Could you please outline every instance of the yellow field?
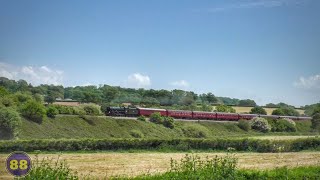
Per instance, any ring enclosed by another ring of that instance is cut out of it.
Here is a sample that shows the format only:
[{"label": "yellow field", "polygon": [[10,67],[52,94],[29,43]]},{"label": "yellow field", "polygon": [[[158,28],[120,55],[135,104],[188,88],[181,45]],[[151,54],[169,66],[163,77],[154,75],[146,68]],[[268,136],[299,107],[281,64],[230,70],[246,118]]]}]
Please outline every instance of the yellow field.
[{"label": "yellow field", "polygon": [[[246,107],[232,106],[232,109],[233,107],[236,111],[236,113],[249,113],[252,108],[253,107]],[[273,110],[278,109],[276,108],[264,108],[269,116],[270,115],[271,115]],[[301,114],[304,114],[304,110],[299,109],[295,109]],[[215,109],[215,106],[212,107]]]},{"label": "yellow field", "polygon": [[[100,179],[107,177],[120,175],[133,176],[139,175],[145,173],[154,173],[167,171],[170,165],[170,158],[178,160],[185,156],[185,153],[161,153],[150,152],[146,153],[93,153],[83,154],[79,153],[71,154],[67,153],[65,154],[61,154],[60,159],[67,161],[71,169],[78,172],[83,175],[90,175]],[[286,166],[290,167],[306,165],[320,165],[320,152],[294,152],[290,153],[239,153],[234,155],[239,159],[238,163],[240,168],[259,169],[269,169],[277,167]],[[207,157],[224,156],[227,153],[195,153],[203,158]],[[0,167],[0,179],[10,179],[10,177],[2,167]],[[41,159],[46,157],[51,158],[57,158],[58,154],[46,154],[38,156]],[[4,165],[4,160],[8,154],[0,154],[0,166]],[[35,159],[35,155],[31,155],[31,159]]]}]

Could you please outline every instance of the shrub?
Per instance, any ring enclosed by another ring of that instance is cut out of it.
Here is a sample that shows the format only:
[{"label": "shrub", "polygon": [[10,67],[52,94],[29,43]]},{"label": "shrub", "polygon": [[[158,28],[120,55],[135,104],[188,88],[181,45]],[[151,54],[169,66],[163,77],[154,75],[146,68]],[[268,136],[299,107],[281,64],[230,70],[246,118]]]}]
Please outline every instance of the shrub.
[{"label": "shrub", "polygon": [[313,115],[311,122],[312,122],[311,127],[313,129],[317,131],[320,131],[320,113],[317,113]]},{"label": "shrub", "polygon": [[81,106],[82,107],[86,114],[87,115],[94,115],[96,116],[101,115],[101,111],[99,106],[97,105],[92,104],[89,104]]},{"label": "shrub", "polygon": [[1,98],[0,99],[0,104],[1,104],[6,107],[13,107],[15,104],[12,98],[8,96],[6,96]]},{"label": "shrub", "polygon": [[74,107],[68,106],[58,105],[54,104],[56,105],[51,105],[51,106],[56,108],[58,110],[58,114],[68,114],[72,115],[77,113],[74,112],[76,112]]},{"label": "shrub", "polygon": [[266,119],[258,117],[256,117],[252,119],[251,124],[251,128],[256,130],[258,131],[265,132],[269,132],[271,129],[271,127]]},{"label": "shrub", "polygon": [[293,108],[291,107],[281,107],[277,109],[275,109],[272,113],[272,115],[289,116],[299,116],[299,112]]},{"label": "shrub", "polygon": [[52,118],[56,118],[55,117],[58,113],[58,111],[55,107],[51,106],[49,106],[47,110],[47,113],[46,113],[48,117]]},{"label": "shrub", "polygon": [[21,110],[22,116],[30,120],[38,123],[42,123],[45,113],[46,115],[45,107],[40,103],[33,100],[29,100],[29,101],[22,105]]},{"label": "shrub", "polygon": [[17,136],[19,131],[19,127],[21,124],[21,119],[19,115],[14,109],[10,108],[0,107],[0,129],[3,129],[1,133],[8,132],[8,134],[2,134],[2,136],[9,136],[9,138],[15,137]]},{"label": "shrub", "polygon": [[164,117],[163,125],[168,128],[169,128],[173,129],[175,125],[174,122],[174,118],[172,117]]},{"label": "shrub", "polygon": [[143,138],[144,136],[144,135],[141,131],[137,130],[131,130],[130,132],[131,133],[129,134],[135,138]]},{"label": "shrub", "polygon": [[59,160],[59,158],[55,161],[52,159],[47,158],[40,161],[39,162],[38,155],[36,155],[36,159],[37,160],[33,161],[33,166],[29,174],[22,179],[28,180],[39,179],[65,179],[76,180],[80,178],[77,175],[77,173],[73,173],[65,161],[63,161]]},{"label": "shrub", "polygon": [[206,138],[208,137],[210,133],[208,129],[205,127],[198,124],[189,124],[182,128],[182,130],[183,132],[186,137],[195,138]]},{"label": "shrub", "polygon": [[247,120],[239,120],[238,123],[238,127],[243,130],[248,131],[251,129],[250,122]]},{"label": "shrub", "polygon": [[258,106],[254,107],[253,107],[250,112],[250,114],[259,114],[266,115],[267,114],[266,110],[262,107]]},{"label": "shrub", "polygon": [[220,105],[216,106],[216,111],[219,112],[226,112],[235,113],[236,112],[235,109],[229,106],[223,105]]},{"label": "shrub", "polygon": [[295,122],[290,119],[272,119],[267,121],[270,123],[271,127],[271,131],[276,132],[293,132],[297,131]]},{"label": "shrub", "polygon": [[163,124],[163,120],[164,122],[163,118],[159,112],[154,112],[156,113],[152,113],[150,116],[149,121],[157,124]]},{"label": "shrub", "polygon": [[142,121],[146,122],[144,121],[146,121],[146,117],[142,115],[143,116],[139,116],[137,119],[137,120]]}]

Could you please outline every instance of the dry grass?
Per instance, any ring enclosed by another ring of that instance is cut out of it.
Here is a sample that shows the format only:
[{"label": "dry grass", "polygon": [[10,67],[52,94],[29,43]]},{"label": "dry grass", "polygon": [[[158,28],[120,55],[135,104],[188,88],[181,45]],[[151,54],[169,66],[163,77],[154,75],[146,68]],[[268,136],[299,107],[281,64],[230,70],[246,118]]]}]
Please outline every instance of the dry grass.
[{"label": "dry grass", "polygon": [[[94,153],[82,154],[78,153],[72,154],[61,154],[60,159],[66,160],[72,169],[79,172],[79,174],[85,175],[89,174],[100,179],[106,177],[121,175],[135,176],[140,174],[162,172],[166,171],[170,165],[170,158],[178,160],[184,157],[185,153],[157,153],[152,152],[148,153]],[[307,165],[320,165],[320,152],[297,152],[292,153],[239,153],[235,155],[239,160],[239,168],[260,169],[269,169],[277,167],[285,166],[289,167]],[[201,157],[205,157],[223,156],[227,153],[196,153]],[[44,155],[40,155],[40,158],[48,157],[51,158],[57,158],[58,154],[46,154]],[[1,160],[6,158],[7,154],[0,154],[0,163],[3,167],[4,161]],[[3,168],[1,167],[0,172],[1,174],[0,179],[5,178]],[[35,155],[31,155],[31,158],[35,158]]]},{"label": "dry grass", "polygon": [[290,140],[304,138],[314,138],[318,136],[252,136],[254,137],[248,137],[250,138],[259,139],[263,139],[278,140]]},{"label": "dry grass", "polygon": [[[232,109],[233,107],[236,111],[236,113],[249,113],[251,111],[252,107],[246,107],[232,106]],[[276,108],[264,108],[269,116],[270,115],[271,115],[273,110],[278,109]],[[301,114],[304,114],[304,110],[299,109],[295,109]],[[215,110],[215,106],[213,106],[214,108]]]}]

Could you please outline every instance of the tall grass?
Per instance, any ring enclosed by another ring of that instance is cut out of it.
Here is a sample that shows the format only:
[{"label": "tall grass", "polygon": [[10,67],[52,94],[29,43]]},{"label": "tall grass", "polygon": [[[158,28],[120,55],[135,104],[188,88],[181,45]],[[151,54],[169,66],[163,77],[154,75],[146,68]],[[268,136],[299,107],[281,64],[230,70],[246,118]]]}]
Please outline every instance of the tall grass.
[{"label": "tall grass", "polygon": [[171,166],[168,172],[162,174],[150,175],[152,174],[147,174],[127,179],[140,179],[149,180],[147,179],[166,180],[168,179],[173,180],[219,180],[223,179],[226,180],[268,180],[275,179],[279,180],[298,179],[320,179],[320,166],[298,167],[292,169],[288,169],[287,167],[278,168],[270,170],[251,170],[237,169],[237,160],[234,156],[234,154],[229,154],[224,157],[216,157],[211,159],[207,158],[203,160],[197,156],[193,155],[187,155],[179,161],[171,160]]},{"label": "tall grass", "polygon": [[35,180],[33,179],[42,180],[62,180],[66,179],[71,180],[78,180],[79,178],[77,174],[77,172],[72,172],[66,162],[59,159],[59,156],[55,161],[54,159],[44,158],[40,161],[38,155],[36,155],[36,157],[34,161],[33,160],[33,165],[32,169],[28,175],[21,179],[28,180]]}]

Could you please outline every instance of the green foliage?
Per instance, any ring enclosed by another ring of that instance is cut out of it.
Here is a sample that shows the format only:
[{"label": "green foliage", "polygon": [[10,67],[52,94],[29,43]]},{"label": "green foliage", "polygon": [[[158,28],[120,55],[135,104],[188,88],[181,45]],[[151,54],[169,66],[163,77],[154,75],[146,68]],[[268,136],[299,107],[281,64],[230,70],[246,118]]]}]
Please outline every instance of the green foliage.
[{"label": "green foliage", "polygon": [[234,156],[229,154],[224,157],[216,157],[211,159],[207,157],[206,159],[202,159],[196,155],[190,155],[186,154],[185,157],[178,161],[171,159],[170,168],[168,172],[161,175],[155,175],[158,177],[152,177],[155,179],[186,179],[190,180],[207,179],[236,179],[236,168],[237,160]]},{"label": "green foliage", "polygon": [[174,118],[172,117],[164,117],[163,124],[165,127],[169,128],[174,129],[175,125],[174,122]]},{"label": "green foliage", "polygon": [[147,139],[143,138],[121,139],[109,139],[66,139],[34,140],[22,140],[0,141],[0,152],[24,151],[28,151],[28,152],[36,150],[45,151],[74,151],[97,150],[150,150],[158,150],[163,147],[163,143],[172,150],[177,150],[182,147],[187,148],[186,150],[228,150],[233,149],[236,151],[245,151],[268,152],[279,152],[279,148],[283,152],[293,152],[307,150],[318,150],[320,145],[320,138],[303,138],[292,140],[271,140],[253,139],[237,138],[229,139],[225,138],[209,139]]},{"label": "green foliage", "polygon": [[143,138],[144,136],[144,135],[141,131],[137,130],[133,129],[135,130],[131,130],[130,133],[132,137],[137,138]]},{"label": "green foliage", "polygon": [[9,107],[14,107],[15,105],[15,103],[12,97],[10,96],[5,96],[0,98],[0,105],[1,103],[0,107],[2,104],[2,106]]},{"label": "green foliage", "polygon": [[269,170],[259,170],[243,169],[239,169],[237,165],[237,158],[232,154],[228,154],[222,157],[215,156],[214,158],[208,158],[202,159],[196,155],[187,155],[179,161],[171,159],[170,164],[171,165],[169,171],[161,174],[146,174],[132,178],[135,179],[151,180],[155,179],[160,180],[165,180],[169,179],[174,180],[203,180],[207,179],[214,180],[219,180],[223,179],[230,180],[254,180],[258,179],[264,180],[275,179],[279,180],[296,179],[320,179],[320,166],[306,166],[290,168],[284,167],[277,168]]},{"label": "green foliage", "polygon": [[250,112],[250,114],[256,114],[267,115],[267,114],[266,110],[262,107],[258,106],[256,106],[252,108]]},{"label": "green foliage", "polygon": [[208,129],[205,127],[201,125],[197,124],[189,124],[187,125],[183,127],[182,126],[182,130],[185,136],[191,138],[208,138],[210,133]]},{"label": "green foliage", "polygon": [[[21,123],[21,119],[19,115],[14,109],[10,108],[0,107],[0,124],[1,136],[6,136],[10,138],[13,138],[17,136],[19,132]],[[3,133],[5,134],[2,134]],[[7,133],[9,134],[6,134]]]},{"label": "green foliage", "polygon": [[247,120],[242,120],[242,119],[238,121],[238,127],[243,130],[248,131],[251,129],[251,126],[249,121]]},{"label": "green foliage", "polygon": [[159,112],[154,112],[156,113],[152,113],[150,116],[149,121],[157,124],[163,124],[164,119]]},{"label": "green foliage", "polygon": [[[81,108],[69,106],[66,106],[54,104],[49,106],[54,107],[58,110],[58,114],[63,114],[76,115],[77,113],[76,109],[80,109]],[[83,109],[81,107],[82,111]]]},{"label": "green foliage", "polygon": [[14,94],[14,99],[19,103],[24,103],[33,99],[31,95],[30,95],[26,93],[18,92]]},{"label": "green foliage", "polygon": [[143,116],[139,116],[137,119],[137,120],[145,122],[146,121],[146,117],[142,115]]},{"label": "green foliage", "polygon": [[297,131],[296,124],[295,122],[290,119],[288,119],[284,118],[286,119],[268,119],[268,121],[271,126],[271,131],[274,132],[295,132]]},{"label": "green foliage", "polygon": [[214,109],[213,108],[211,105],[207,104],[202,104],[200,110],[201,111],[205,111],[210,112]]},{"label": "green foliage", "polygon": [[320,113],[315,113],[317,114],[314,114],[311,121],[312,123],[311,127],[312,129],[320,132]]},{"label": "green foliage", "polygon": [[38,123],[42,123],[44,116],[46,113],[45,107],[40,103],[33,100],[29,100],[24,104],[22,106],[20,111],[21,111],[22,116],[30,120]]},{"label": "green foliage", "polygon": [[56,118],[54,117],[60,112],[53,106],[49,106],[47,109],[46,113],[48,117],[52,118]]},{"label": "green foliage", "polygon": [[40,162],[38,155],[36,155],[36,157],[34,161],[33,162],[31,172],[26,176],[21,179],[28,180],[41,179],[45,179],[54,180],[59,179],[78,180],[79,178],[77,174],[77,173],[72,172],[71,170],[65,161],[61,161],[58,156],[57,160],[47,158],[43,159]]},{"label": "green foliage", "polygon": [[320,103],[315,103],[317,104],[307,105],[303,108],[305,108],[305,114],[309,116],[312,116],[316,114],[316,113],[320,113]]},{"label": "green foliage", "polygon": [[272,115],[287,116],[299,116],[299,112],[293,108],[291,107],[280,107],[280,108],[273,110]]},{"label": "green foliage", "polygon": [[226,112],[235,113],[236,112],[235,109],[230,106],[223,105],[220,105],[216,106],[216,111],[219,112]]},{"label": "green foliage", "polygon": [[218,102],[222,102],[222,104],[229,105],[238,105],[240,100],[235,98],[223,97],[218,97]]},{"label": "green foliage", "polygon": [[85,105],[81,105],[81,106],[85,112],[87,116],[88,115],[93,115],[97,116],[102,114],[100,110],[100,107],[96,105],[92,104],[87,104]]},{"label": "green foliage", "polygon": [[240,100],[238,106],[247,106],[251,107],[252,106],[256,106],[256,104],[254,100],[246,99],[244,100]]},{"label": "green foliage", "polygon": [[9,93],[5,87],[0,86],[0,98],[1,98],[5,96],[9,95]]},{"label": "green foliage", "polygon": [[251,124],[251,128],[258,131],[265,132],[269,132],[271,129],[271,125],[269,125],[268,121],[266,119],[258,117],[256,117],[252,119]]}]

